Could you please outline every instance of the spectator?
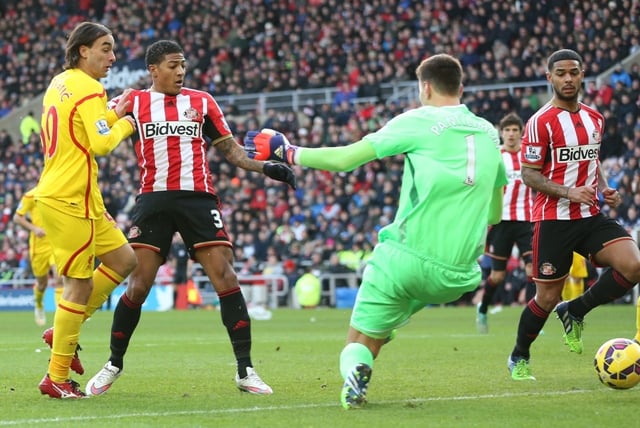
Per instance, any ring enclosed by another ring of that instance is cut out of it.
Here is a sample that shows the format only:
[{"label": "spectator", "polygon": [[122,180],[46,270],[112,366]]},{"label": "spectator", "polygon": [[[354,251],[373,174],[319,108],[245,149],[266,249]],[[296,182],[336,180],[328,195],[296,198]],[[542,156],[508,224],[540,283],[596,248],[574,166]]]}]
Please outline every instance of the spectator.
[{"label": "spectator", "polygon": [[6,152],[13,144],[13,140],[11,136],[6,129],[2,129],[1,131],[0,129],[0,152],[6,153]]},{"label": "spectator", "polygon": [[524,261],[520,258],[515,267],[508,271],[505,281],[504,291],[506,295],[502,297],[505,304],[526,304],[535,293],[535,287],[529,276],[527,275]]},{"label": "spectator", "polygon": [[598,90],[596,97],[596,103],[598,103],[598,98],[604,107],[608,107],[610,104],[614,94],[614,90],[613,86],[609,83],[605,82]]},{"label": "spectator", "polygon": [[174,289],[174,304],[177,300],[178,288],[185,285],[190,276],[189,273],[191,270],[191,260],[189,254],[180,234],[176,233],[174,235],[172,244],[170,250],[170,263],[172,266],[172,282]]},{"label": "spectator", "polygon": [[[355,271],[346,266],[340,262],[340,256],[335,252],[330,253],[326,266],[321,270],[328,275],[322,279],[322,288],[323,294],[327,295],[327,297],[323,298],[323,304],[330,307],[330,297],[328,297],[329,291],[332,291],[331,284],[332,281],[335,288],[349,287],[350,286],[354,287],[358,284],[356,282]],[[353,280],[352,280],[346,275],[353,276]]]},{"label": "spectator", "polygon": [[300,306],[305,309],[312,309],[317,307],[321,299],[321,283],[317,275],[312,272],[312,267],[308,266],[305,270],[304,274],[296,281],[294,288],[295,295]]},{"label": "spectator", "polygon": [[22,143],[25,145],[29,143],[31,138],[34,133],[39,139],[40,130],[40,126],[39,122],[35,119],[33,111],[29,111],[27,115],[21,120],[20,125],[20,130],[22,138]]},{"label": "spectator", "polygon": [[12,105],[7,98],[2,100],[0,100],[0,118],[7,116],[12,110]]},{"label": "spectator", "polygon": [[625,150],[625,146],[622,135],[618,132],[619,126],[617,121],[610,121],[605,131],[600,151],[600,159],[603,160],[611,158],[617,158],[623,156]]},{"label": "spectator", "polygon": [[616,87],[618,83],[622,83],[625,88],[630,88],[632,83],[631,81],[631,77],[628,72],[624,69],[623,65],[619,61],[616,65],[610,77],[610,82],[612,87]]},{"label": "spectator", "polygon": [[[271,252],[267,257],[267,259],[263,266],[262,271],[262,275],[284,275],[284,269],[282,264],[278,257],[278,256],[275,252]],[[283,287],[279,287],[280,291]]]},{"label": "spectator", "polygon": [[[293,289],[297,281],[301,275],[298,271],[298,269],[295,261],[291,259],[288,259],[283,262],[283,272],[287,279],[289,285],[290,291]],[[283,296],[278,304],[285,306],[290,296]]]},{"label": "spectator", "polygon": [[619,102],[617,110],[615,111],[619,123],[622,124],[627,116],[630,116],[633,121],[636,121],[638,117],[638,106],[636,102],[632,99],[630,94],[626,90],[622,89],[623,90],[616,91],[616,98],[619,98]]},{"label": "spectator", "polygon": [[631,234],[634,235],[634,231],[638,230],[640,227],[640,219],[638,215],[638,210],[635,205],[632,204],[628,206],[626,213],[622,222],[623,227]]}]

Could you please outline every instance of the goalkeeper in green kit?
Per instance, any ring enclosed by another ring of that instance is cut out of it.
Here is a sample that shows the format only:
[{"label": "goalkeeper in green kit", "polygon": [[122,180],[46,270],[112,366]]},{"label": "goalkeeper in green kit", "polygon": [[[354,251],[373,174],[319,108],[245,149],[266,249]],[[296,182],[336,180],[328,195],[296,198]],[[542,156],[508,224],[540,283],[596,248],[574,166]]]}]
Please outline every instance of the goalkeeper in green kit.
[{"label": "goalkeeper in green kit", "polygon": [[340,355],[340,369],[344,382],[340,399],[344,409],[356,408],[365,404],[367,388],[372,375],[373,363],[383,345],[396,329],[406,324],[412,315],[427,305],[454,301],[466,292],[476,289],[482,277],[477,260],[483,252],[488,225],[501,222],[503,185],[507,184],[505,169],[498,147],[499,137],[493,125],[486,120],[476,116],[460,103],[462,92],[462,69],[458,60],[446,54],[437,54],[423,61],[416,70],[422,107],[405,112],[390,120],[384,127],[359,141],[343,147],[303,148],[291,144],[283,134],[268,129],[248,132],[243,143],[249,156],[259,160],[274,160],[329,171],[350,171],[372,160],[400,154],[405,154],[403,177],[398,209],[394,221],[379,232],[379,241],[365,269],[352,314],[346,345]]}]

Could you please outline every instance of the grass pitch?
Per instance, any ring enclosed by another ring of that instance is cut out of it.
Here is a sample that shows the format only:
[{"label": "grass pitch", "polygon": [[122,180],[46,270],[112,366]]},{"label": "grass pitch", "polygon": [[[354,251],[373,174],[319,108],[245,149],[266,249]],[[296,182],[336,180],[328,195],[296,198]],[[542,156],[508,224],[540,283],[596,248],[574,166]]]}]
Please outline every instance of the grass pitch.
[{"label": "grass pitch", "polygon": [[[627,426],[640,398],[640,387],[617,392],[600,384],[593,368],[593,356],[602,342],[614,337],[632,337],[635,330],[635,305],[606,305],[588,314],[584,336],[585,352],[581,355],[570,354],[563,344],[560,324],[553,313],[532,349],[532,369],[536,382],[514,382],[508,375],[505,363],[514,343],[516,327],[522,308],[507,308],[489,316],[489,335],[476,334],[474,307],[430,307],[417,314],[383,350],[375,364],[366,409],[346,411],[339,406],[339,394],[342,384],[337,360],[344,343],[350,311],[333,309],[303,310],[276,309],[270,321],[253,321],[253,362],[260,376],[275,389],[273,396],[255,396],[239,392],[234,385],[235,364],[228,338],[216,311],[144,312],[126,357],[124,373],[106,395],[83,400],[55,400],[41,395],[36,387],[46,370],[49,351],[40,338],[43,329],[36,326],[30,312],[0,312],[1,337],[0,358],[0,426],[181,427],[498,427]],[[99,312],[83,326],[81,358],[87,373],[72,377],[84,386],[109,357],[109,334],[112,312]]]}]

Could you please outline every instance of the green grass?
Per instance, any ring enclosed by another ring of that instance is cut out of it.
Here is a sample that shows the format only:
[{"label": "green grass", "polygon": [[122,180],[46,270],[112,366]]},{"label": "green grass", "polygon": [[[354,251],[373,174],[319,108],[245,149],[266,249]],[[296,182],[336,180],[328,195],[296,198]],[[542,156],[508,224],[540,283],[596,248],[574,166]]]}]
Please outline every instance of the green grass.
[{"label": "green grass", "polygon": [[[217,312],[201,311],[144,313],[126,358],[124,374],[106,395],[84,400],[55,400],[41,395],[36,387],[47,368],[48,348],[40,341],[41,332],[28,312],[0,312],[1,337],[0,360],[0,426],[46,426],[137,427],[391,427],[531,427],[628,425],[640,398],[640,387],[624,391],[611,390],[599,383],[593,368],[593,356],[601,343],[613,337],[632,337],[635,330],[635,305],[609,305],[593,311],[587,318],[584,355],[570,354],[563,344],[560,325],[553,314],[533,347],[532,370],[537,382],[515,382],[509,378],[505,362],[512,348],[521,308],[508,308],[489,316],[490,334],[476,334],[473,308],[436,307],[417,313],[410,324],[399,331],[397,339],[385,346],[375,365],[366,409],[346,411],[340,407],[338,397],[342,384],[337,362],[347,330],[349,311],[330,309],[308,311],[281,309],[274,312],[273,320],[253,322],[253,361],[259,373],[274,389],[273,396],[255,396],[238,392],[233,381],[235,366],[229,343]],[[73,378],[83,385],[103,365],[109,354],[108,341],[112,312],[99,312],[83,326],[81,356],[87,373]]]}]

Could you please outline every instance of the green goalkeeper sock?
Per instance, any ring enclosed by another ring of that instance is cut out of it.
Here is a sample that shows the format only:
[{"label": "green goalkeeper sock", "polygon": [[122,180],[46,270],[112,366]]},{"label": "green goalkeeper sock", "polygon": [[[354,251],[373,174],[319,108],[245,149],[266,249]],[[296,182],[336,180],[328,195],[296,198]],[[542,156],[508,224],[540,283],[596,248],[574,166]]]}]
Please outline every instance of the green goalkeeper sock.
[{"label": "green goalkeeper sock", "polygon": [[373,355],[369,349],[365,345],[358,343],[350,343],[343,349],[340,355],[340,371],[342,376],[345,380],[352,369],[357,365],[362,363],[366,364],[370,367],[373,367],[373,362],[374,360]]}]

